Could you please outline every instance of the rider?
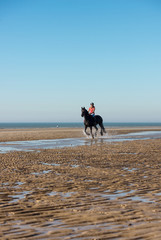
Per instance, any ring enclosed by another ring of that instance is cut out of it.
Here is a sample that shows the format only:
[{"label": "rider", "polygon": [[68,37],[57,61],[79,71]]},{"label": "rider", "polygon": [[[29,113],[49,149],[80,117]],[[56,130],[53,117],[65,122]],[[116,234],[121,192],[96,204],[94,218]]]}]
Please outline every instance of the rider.
[{"label": "rider", "polygon": [[90,105],[89,110],[88,111],[90,115],[94,117],[95,115],[95,107],[93,101]]}]

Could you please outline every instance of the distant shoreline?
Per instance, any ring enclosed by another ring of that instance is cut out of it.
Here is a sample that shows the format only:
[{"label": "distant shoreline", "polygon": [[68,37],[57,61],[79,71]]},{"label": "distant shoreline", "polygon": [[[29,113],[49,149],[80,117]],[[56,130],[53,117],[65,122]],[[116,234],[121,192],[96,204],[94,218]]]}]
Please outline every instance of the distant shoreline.
[{"label": "distant shoreline", "polygon": [[[8,123],[2,122],[0,124],[0,129],[37,129],[54,128],[81,128],[84,126],[83,121],[81,122],[12,122]],[[153,122],[147,123],[149,122],[104,122],[104,126],[107,128],[134,128],[138,127],[146,128],[153,127],[151,128],[157,127],[161,127],[161,123]]]}]

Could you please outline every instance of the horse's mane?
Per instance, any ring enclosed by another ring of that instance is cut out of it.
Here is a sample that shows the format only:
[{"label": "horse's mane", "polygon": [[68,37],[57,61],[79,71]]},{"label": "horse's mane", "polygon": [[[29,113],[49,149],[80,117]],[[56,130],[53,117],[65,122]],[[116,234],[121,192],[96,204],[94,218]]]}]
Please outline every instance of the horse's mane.
[{"label": "horse's mane", "polygon": [[88,113],[87,109],[84,107],[82,107],[82,110]]}]

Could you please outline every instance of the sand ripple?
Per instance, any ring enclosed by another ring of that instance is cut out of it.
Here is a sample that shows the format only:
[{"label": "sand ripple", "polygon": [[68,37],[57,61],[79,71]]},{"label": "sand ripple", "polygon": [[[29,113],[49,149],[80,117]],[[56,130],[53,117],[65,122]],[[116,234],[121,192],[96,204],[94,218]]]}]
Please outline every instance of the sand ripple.
[{"label": "sand ripple", "polygon": [[0,234],[0,239],[160,239],[161,237],[161,172],[161,139],[151,140],[127,142],[114,144],[105,144],[50,150],[43,150],[39,152],[15,152],[0,155]]}]

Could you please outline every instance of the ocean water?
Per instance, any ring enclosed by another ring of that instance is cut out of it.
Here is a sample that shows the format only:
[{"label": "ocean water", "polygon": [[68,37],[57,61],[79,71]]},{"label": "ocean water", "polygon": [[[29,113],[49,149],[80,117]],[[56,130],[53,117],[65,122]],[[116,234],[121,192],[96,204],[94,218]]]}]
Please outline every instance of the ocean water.
[{"label": "ocean water", "polygon": [[[7,123],[0,123],[0,129],[8,129],[12,128],[12,129],[31,128],[58,128],[56,127],[63,128],[81,128],[84,126],[83,121],[81,122],[43,122],[21,122],[11,123],[13,122]],[[118,123],[110,122],[104,122],[104,126],[106,127],[113,128],[122,127],[120,128],[133,127],[161,127],[161,122],[159,123],[149,123],[144,122],[140,123],[134,122],[127,123],[129,122],[120,122],[122,123],[116,122]]]}]

